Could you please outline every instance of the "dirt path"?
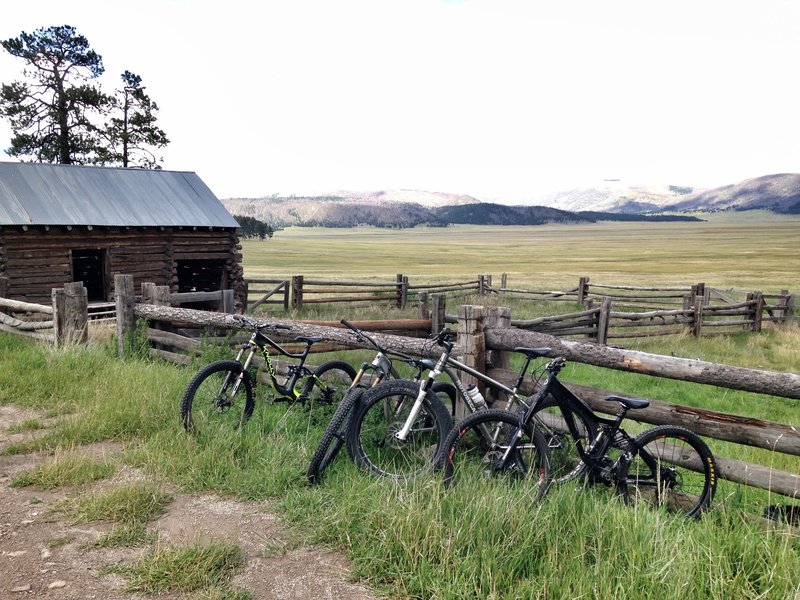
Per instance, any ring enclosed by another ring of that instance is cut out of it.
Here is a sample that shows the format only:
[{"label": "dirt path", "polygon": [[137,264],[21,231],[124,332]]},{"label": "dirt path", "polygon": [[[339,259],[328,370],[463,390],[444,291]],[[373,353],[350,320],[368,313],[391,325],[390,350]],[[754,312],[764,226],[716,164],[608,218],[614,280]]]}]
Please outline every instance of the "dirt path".
[{"label": "dirt path", "polygon": [[[121,590],[125,582],[119,575],[101,575],[100,570],[109,565],[132,562],[153,547],[129,549],[85,548],[86,543],[96,540],[112,528],[109,523],[72,524],[50,510],[54,502],[86,493],[85,489],[60,489],[53,491],[9,487],[14,475],[41,462],[46,457],[36,454],[0,456],[0,600],[28,598],[130,600],[141,598],[191,598],[170,593],[156,596],[126,593]],[[338,599],[369,600],[374,597],[366,588],[347,581],[348,565],[344,557],[330,550],[306,546],[291,537],[268,503],[242,503],[210,495],[175,495],[165,514],[149,524],[149,529],[157,538],[158,547],[178,546],[199,542],[221,542],[237,544],[245,552],[245,565],[234,578],[230,587],[248,589],[254,600],[291,599]],[[47,423],[40,415],[7,405],[0,407],[0,448],[42,432],[10,433],[8,427],[32,418]],[[123,467],[113,479],[97,485],[103,488],[143,479],[140,473]],[[85,450],[99,456],[121,452],[118,445],[98,444]]]}]

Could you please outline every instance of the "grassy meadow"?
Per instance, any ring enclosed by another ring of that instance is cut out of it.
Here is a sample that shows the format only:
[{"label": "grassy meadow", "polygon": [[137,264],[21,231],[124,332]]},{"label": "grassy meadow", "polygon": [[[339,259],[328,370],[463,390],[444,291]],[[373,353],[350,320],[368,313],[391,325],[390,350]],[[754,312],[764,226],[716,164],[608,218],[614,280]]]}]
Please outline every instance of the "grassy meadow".
[{"label": "grassy meadow", "polygon": [[[594,598],[673,599],[800,599],[800,536],[796,530],[757,518],[765,506],[788,500],[722,480],[712,509],[702,520],[689,522],[642,506],[626,507],[604,489],[554,488],[538,503],[518,488],[491,484],[482,489],[444,488],[435,476],[400,485],[364,475],[343,454],[319,486],[308,486],[304,474],[331,413],[318,408],[311,412],[265,402],[262,390],[253,417],[242,430],[221,436],[187,436],[178,418],[179,400],[197,365],[178,367],[140,356],[118,361],[114,339],[98,340],[86,348],[60,351],[0,333],[0,402],[35,408],[58,420],[44,435],[6,449],[7,454],[42,450],[51,455],[44,465],[18,475],[14,485],[69,486],[75,501],[63,509],[75,521],[103,519],[119,523],[121,534],[102,543],[145,547],[141,561],[108,567],[127,579],[129,591],[178,593],[189,590],[220,599],[252,597],[217,577],[207,582],[190,568],[207,555],[226,572],[242,568],[237,548],[158,548],[148,536],[144,525],[170,499],[163,491],[167,485],[182,492],[209,491],[246,500],[269,500],[293,526],[294,547],[317,542],[346,552],[354,575],[381,596],[392,599],[561,599]],[[509,273],[509,280],[557,288],[575,285],[581,275],[602,283],[685,284],[702,281],[712,286],[770,290],[800,290],[800,218],[728,213],[710,216],[707,223],[612,224],[530,227],[391,230],[288,229],[263,242],[243,242],[246,277],[307,276],[357,278],[404,273],[412,278],[451,279],[481,273]],[[562,379],[622,392],[791,424],[800,423],[800,402],[572,364],[562,373]],[[631,342],[631,348],[778,371],[800,373],[800,328],[768,328],[764,333],[700,338],[679,336]],[[149,490],[125,489],[122,497],[98,496],[94,486],[124,464],[145,470],[153,480]],[[795,457],[708,440],[714,453],[800,473],[800,461]],[[119,464],[83,464],[74,451],[81,445],[108,440],[124,444]],[[363,313],[337,306],[323,316],[359,318]],[[364,354],[346,351],[319,359],[342,358],[357,366]],[[157,582],[141,582],[152,571],[162,574]]]},{"label": "grassy meadow", "polygon": [[276,233],[272,239],[263,241],[243,240],[244,271],[247,278],[286,277],[297,275],[361,280],[368,277],[393,278],[398,272],[409,276],[413,284],[419,281],[458,280],[491,273],[496,279],[506,272],[510,286],[527,285],[536,289],[563,289],[576,286],[580,276],[589,276],[591,281],[604,284],[689,285],[700,282],[719,288],[772,291],[800,289],[800,217],[754,211],[701,215],[705,222],[559,224],[519,227],[454,226],[446,228],[420,227],[402,230],[372,228],[336,229],[292,227]]}]

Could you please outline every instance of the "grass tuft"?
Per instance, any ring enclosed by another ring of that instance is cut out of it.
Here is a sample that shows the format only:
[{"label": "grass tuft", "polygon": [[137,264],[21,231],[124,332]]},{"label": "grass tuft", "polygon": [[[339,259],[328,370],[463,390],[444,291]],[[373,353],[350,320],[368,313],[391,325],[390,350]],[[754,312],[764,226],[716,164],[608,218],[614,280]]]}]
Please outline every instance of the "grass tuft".
[{"label": "grass tuft", "polygon": [[166,506],[171,500],[171,496],[156,488],[139,484],[135,484],[112,489],[102,494],[90,493],[76,499],[70,499],[62,501],[54,505],[54,509],[64,514],[74,523],[86,523],[96,521],[110,521],[130,526],[143,524],[163,513]]},{"label": "grass tuft", "polygon": [[[132,565],[114,565],[106,568],[105,572],[119,573],[128,579],[124,589],[128,592],[142,592],[148,594],[155,594],[169,592],[191,592],[203,590],[210,594],[219,594],[224,590],[235,572],[244,564],[244,553],[238,546],[223,544],[213,544],[205,546],[192,546],[157,550],[144,556]],[[243,596],[210,595],[209,598],[229,598]]]},{"label": "grass tuft", "polygon": [[95,459],[79,455],[72,452],[56,453],[53,458],[42,464],[30,469],[23,471],[13,479],[11,485],[15,487],[33,486],[39,489],[52,489],[63,486],[73,486],[86,484],[112,476],[116,471],[116,467],[112,462],[104,460],[99,461]]}]

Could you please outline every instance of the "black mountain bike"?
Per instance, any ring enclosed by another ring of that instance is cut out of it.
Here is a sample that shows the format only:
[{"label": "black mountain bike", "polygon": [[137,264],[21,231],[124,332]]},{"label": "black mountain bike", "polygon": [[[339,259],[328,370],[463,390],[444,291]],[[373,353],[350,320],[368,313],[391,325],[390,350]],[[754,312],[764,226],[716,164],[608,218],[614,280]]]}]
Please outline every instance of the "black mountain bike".
[{"label": "black mountain bike", "polygon": [[[609,396],[605,400],[619,404],[619,410],[614,419],[599,416],[556,378],[567,361],[561,356],[550,361],[544,368],[547,378],[526,409],[518,413],[494,409],[475,413],[460,421],[450,432],[445,442],[443,458],[445,482],[450,484],[455,476],[477,470],[483,474],[518,477],[525,472],[524,453],[528,447],[527,439],[538,431],[545,437],[548,448],[548,462],[556,477],[563,481],[581,477],[589,485],[599,484],[611,487],[628,503],[643,502],[695,518],[711,504],[717,484],[717,469],[713,454],[699,436],[684,427],[668,425],[650,428],[633,438],[620,427],[627,411],[648,407],[649,400]],[[485,448],[472,444],[472,433],[476,428],[504,430],[499,448]],[[550,354],[550,348],[536,349],[539,356]]]},{"label": "black mountain bike", "polygon": [[[197,372],[189,383],[181,402],[181,420],[186,430],[191,433],[204,432],[217,428],[230,430],[241,427],[254,411],[254,388],[257,378],[251,371],[254,356],[259,352],[263,357],[271,388],[274,393],[272,400],[278,402],[321,404],[335,404],[341,400],[356,374],[355,370],[348,363],[336,360],[326,362],[314,369],[304,365],[313,344],[323,340],[319,337],[296,337],[296,341],[306,343],[305,349],[299,355],[290,352],[265,335],[266,330],[290,330],[290,327],[278,324],[261,324],[243,315],[233,315],[233,319],[252,332],[248,340],[242,344],[234,360],[222,360],[210,363]],[[280,382],[269,351],[270,347],[280,354],[297,362],[288,366],[288,374],[284,382]]]},{"label": "black mountain bike", "polygon": [[[415,381],[420,379],[426,367],[426,362],[401,352],[387,348],[343,318],[340,322],[352,331],[359,341],[373,347],[377,353],[371,362],[364,362],[355,376],[350,388],[334,413],[318,447],[312,457],[307,473],[307,477],[310,483],[318,483],[324,471],[335,458],[346,440],[351,415],[365,395],[369,401],[371,390],[387,379],[391,379],[393,384],[390,388],[379,388],[379,391],[396,395],[408,390],[408,381],[401,381],[402,377],[395,367],[392,361],[401,361],[416,369]],[[450,412],[454,415],[456,391],[453,386],[445,382],[439,382],[432,387],[432,391],[448,407]],[[416,395],[418,385],[414,384],[413,390]],[[439,418],[444,419],[437,407]]]}]

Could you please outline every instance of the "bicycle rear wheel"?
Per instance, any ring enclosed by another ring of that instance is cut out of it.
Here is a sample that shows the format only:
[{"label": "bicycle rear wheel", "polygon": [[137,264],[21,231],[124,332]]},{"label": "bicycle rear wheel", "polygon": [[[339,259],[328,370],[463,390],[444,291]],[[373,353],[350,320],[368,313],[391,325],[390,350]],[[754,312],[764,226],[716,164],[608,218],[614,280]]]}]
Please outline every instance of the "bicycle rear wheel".
[{"label": "bicycle rear wheel", "polygon": [[250,418],[254,409],[254,401],[252,384],[248,373],[244,372],[242,364],[236,361],[224,360],[210,363],[197,372],[190,381],[181,402],[181,420],[187,432],[195,434],[199,432],[209,433],[214,430],[231,431],[240,427]]},{"label": "bicycle rear wheel", "polygon": [[570,432],[562,412],[554,398],[548,395],[542,402],[538,410],[534,413],[535,425],[543,434],[549,448],[550,472],[553,483],[562,484],[579,477],[586,469],[578,451],[577,444],[580,440],[584,450],[597,434],[597,424],[586,416],[575,412],[571,412],[579,435],[576,439]]},{"label": "bicycle rear wheel", "polygon": [[346,440],[346,433],[349,423],[349,417],[353,407],[364,392],[363,388],[356,388],[350,389],[335,411],[323,435],[322,439],[311,460],[307,472],[307,477],[310,483],[319,483],[325,470],[335,458]]},{"label": "bicycle rear wheel", "polygon": [[[539,498],[546,492],[550,478],[547,442],[538,429],[524,423],[520,430],[520,415],[504,409],[486,409],[474,413],[464,418],[453,427],[444,443],[442,457],[445,485],[450,486],[457,480],[462,484],[480,486],[493,479],[523,482],[530,487],[535,498]],[[510,451],[509,457],[503,466],[501,459]],[[519,434],[511,449],[509,443]]]},{"label": "bicycle rear wheel", "polygon": [[697,517],[711,504],[716,488],[716,465],[713,455],[701,438],[688,429],[678,426],[659,426],[645,431],[634,439],[634,455],[631,461],[622,464],[619,476],[618,490],[628,503],[643,502],[691,517]]},{"label": "bicycle rear wheel", "polygon": [[451,420],[447,410],[435,394],[429,392],[424,398],[418,414],[405,440],[398,439],[397,435],[402,429],[416,400],[421,382],[404,380],[386,380],[365,392],[355,409],[347,435],[348,450],[355,463],[361,468],[378,475],[397,479],[416,476],[435,467],[439,451],[451,425]]},{"label": "bicycle rear wheel", "polygon": [[321,405],[338,405],[349,389],[356,374],[355,368],[343,361],[335,360],[326,362],[314,369],[314,375],[307,379],[304,397],[312,406]]}]

